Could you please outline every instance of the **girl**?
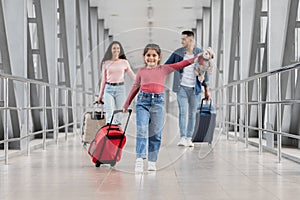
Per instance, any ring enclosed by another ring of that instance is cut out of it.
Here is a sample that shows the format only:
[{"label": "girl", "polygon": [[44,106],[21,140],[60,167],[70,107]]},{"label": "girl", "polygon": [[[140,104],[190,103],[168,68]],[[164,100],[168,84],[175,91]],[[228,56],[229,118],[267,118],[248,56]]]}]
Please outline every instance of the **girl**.
[{"label": "girl", "polygon": [[136,123],[137,127],[136,149],[136,155],[135,172],[139,173],[143,172],[143,161],[146,157],[146,150],[147,138],[148,140],[148,171],[156,171],[156,163],[161,143],[161,136],[163,128],[164,118],[164,89],[165,81],[168,75],[176,70],[183,68],[193,63],[196,57],[173,64],[159,65],[161,58],[161,50],[159,46],[155,44],[149,44],[145,47],[143,55],[146,66],[139,69],[136,75],[136,79],[133,85],[125,103],[123,106],[123,111],[125,112],[138,92],[139,92],[136,105]]},{"label": "girl", "polygon": [[[132,70],[127,60],[123,49],[121,44],[117,41],[113,41],[109,46],[107,50],[101,63],[102,71],[102,77],[99,95],[98,98],[98,103],[102,103],[102,98],[104,99],[104,103],[106,110],[106,123],[109,123],[111,119],[113,110],[116,109],[121,109],[125,99],[124,75],[124,72],[128,72],[127,73],[133,81],[135,79],[135,75]],[[117,115],[113,124],[119,124],[120,121]]]}]

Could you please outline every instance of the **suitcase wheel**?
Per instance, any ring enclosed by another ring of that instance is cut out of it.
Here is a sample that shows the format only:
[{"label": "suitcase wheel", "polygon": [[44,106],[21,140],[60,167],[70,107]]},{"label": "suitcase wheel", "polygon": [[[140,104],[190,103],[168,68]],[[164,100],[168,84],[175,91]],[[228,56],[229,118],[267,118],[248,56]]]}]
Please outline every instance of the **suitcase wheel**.
[{"label": "suitcase wheel", "polygon": [[114,163],[111,163],[111,167],[114,167],[116,164],[116,162],[112,162]]},{"label": "suitcase wheel", "polygon": [[102,163],[101,162],[97,160],[95,164],[95,167],[100,167],[100,166]]}]

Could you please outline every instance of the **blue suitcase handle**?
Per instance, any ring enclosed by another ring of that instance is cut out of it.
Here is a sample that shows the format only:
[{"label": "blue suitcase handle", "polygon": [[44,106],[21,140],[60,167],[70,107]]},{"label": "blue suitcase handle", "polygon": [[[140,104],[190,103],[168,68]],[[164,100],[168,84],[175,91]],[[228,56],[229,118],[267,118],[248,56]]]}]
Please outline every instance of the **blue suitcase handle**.
[{"label": "blue suitcase handle", "polygon": [[202,98],[200,108],[200,113],[202,110],[204,100],[209,101],[210,101],[209,111],[210,110],[211,112],[212,108],[212,98],[206,99],[208,98]]}]

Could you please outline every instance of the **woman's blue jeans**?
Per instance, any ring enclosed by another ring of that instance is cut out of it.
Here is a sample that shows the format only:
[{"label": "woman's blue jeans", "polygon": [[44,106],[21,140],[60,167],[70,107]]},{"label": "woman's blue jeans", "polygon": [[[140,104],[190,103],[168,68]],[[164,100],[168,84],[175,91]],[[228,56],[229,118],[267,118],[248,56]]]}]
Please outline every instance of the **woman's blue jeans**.
[{"label": "woman's blue jeans", "polygon": [[[124,85],[119,85],[115,86],[107,84],[105,86],[104,94],[104,98],[103,98],[106,114],[106,123],[110,123],[113,111],[118,109],[122,109],[122,107],[125,101],[125,89]],[[114,117],[114,119],[113,124],[117,124],[121,122],[121,112]]]},{"label": "woman's blue jeans", "polygon": [[158,158],[158,155],[161,144],[161,138],[164,122],[164,93],[157,94],[153,93],[148,93],[140,91],[137,98],[136,109],[136,119],[137,129],[136,127],[137,132],[136,137],[137,135],[136,142],[136,157],[145,159],[147,155],[146,151],[148,142],[148,161],[156,162]]}]

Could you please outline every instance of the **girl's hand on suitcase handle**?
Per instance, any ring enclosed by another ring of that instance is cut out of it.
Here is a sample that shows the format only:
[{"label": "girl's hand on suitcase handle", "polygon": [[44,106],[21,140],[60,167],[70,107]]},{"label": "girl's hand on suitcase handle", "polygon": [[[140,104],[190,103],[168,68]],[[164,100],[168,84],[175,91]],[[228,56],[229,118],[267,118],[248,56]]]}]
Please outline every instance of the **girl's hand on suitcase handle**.
[{"label": "girl's hand on suitcase handle", "polygon": [[127,107],[127,109],[125,108],[121,109],[123,110],[123,113],[129,112],[130,114],[132,111],[132,109],[128,109]]}]

